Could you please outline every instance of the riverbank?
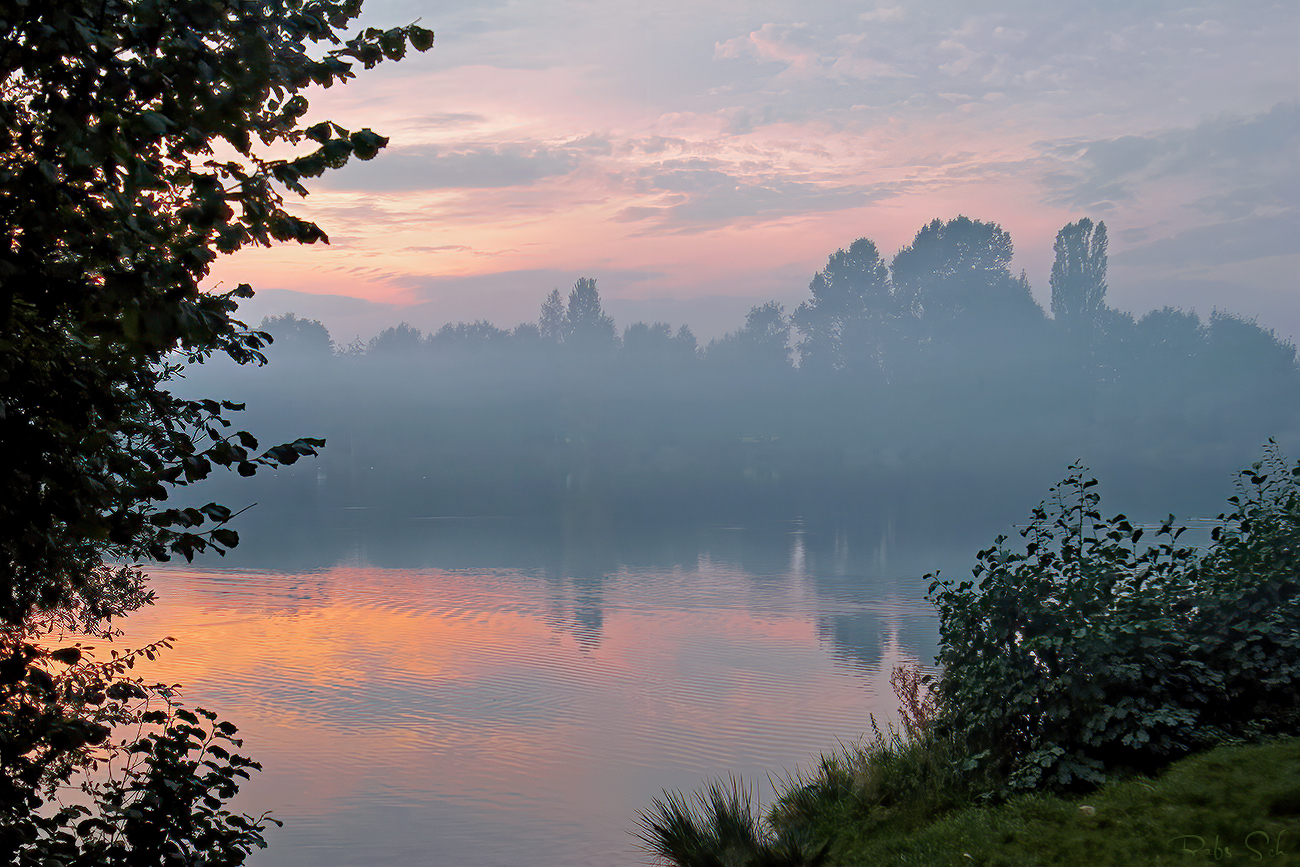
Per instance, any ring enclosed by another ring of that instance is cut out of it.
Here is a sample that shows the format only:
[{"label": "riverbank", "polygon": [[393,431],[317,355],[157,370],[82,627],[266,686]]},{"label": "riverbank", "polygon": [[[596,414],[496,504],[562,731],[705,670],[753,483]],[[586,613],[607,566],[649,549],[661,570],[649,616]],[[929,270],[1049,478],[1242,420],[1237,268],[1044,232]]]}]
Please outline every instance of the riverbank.
[{"label": "riverbank", "polygon": [[[1289,842],[1300,830],[1300,696],[1293,687],[1300,677],[1300,559],[1300,473],[1270,443],[1263,459],[1238,475],[1238,492],[1203,550],[1181,542],[1172,516],[1152,534],[1121,514],[1104,520],[1095,481],[1077,464],[1035,510],[1018,546],[1002,536],[978,555],[971,581],[934,576],[929,595],[940,613],[939,679],[916,668],[895,668],[891,681],[899,700],[904,732],[883,732],[786,780],[775,805],[763,821],[743,785],[717,783],[693,799],[670,793],[642,814],[643,838],[652,852],[678,867],[738,864],[789,867],[892,864],[1103,865],[1185,863],[1192,861],[1300,863]],[[1213,750],[1216,744],[1260,744]]]},{"label": "riverbank", "polygon": [[1127,867],[1131,865],[1247,864],[1300,865],[1300,737],[1255,744],[1223,746],[1182,759],[1153,777],[1134,775],[1081,795],[1028,792],[996,804],[980,804],[970,796],[974,788],[938,740],[905,740],[895,735],[824,756],[814,769],[779,782],[777,802],[761,820],[750,790],[738,781],[717,782],[691,799],[671,794],[641,816],[648,848],[665,862],[685,867],[732,864],[783,867]]},{"label": "riverbank", "polygon": [[1226,746],[1184,759],[1153,779],[1137,778],[1113,784],[1085,796],[1022,795],[998,806],[959,808],[937,815],[913,804],[891,808],[874,805],[848,791],[803,813],[802,827],[785,829],[806,837],[829,839],[828,866],[892,865],[1032,867],[1036,865],[1180,865],[1202,863],[1300,865],[1300,738],[1257,745]]}]

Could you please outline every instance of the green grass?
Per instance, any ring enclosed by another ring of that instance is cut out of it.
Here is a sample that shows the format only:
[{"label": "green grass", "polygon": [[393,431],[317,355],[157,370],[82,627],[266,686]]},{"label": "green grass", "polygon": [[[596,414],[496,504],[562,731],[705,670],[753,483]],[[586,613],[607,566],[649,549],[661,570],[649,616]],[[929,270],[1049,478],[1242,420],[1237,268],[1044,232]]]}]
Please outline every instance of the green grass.
[{"label": "green grass", "polygon": [[1133,778],[1078,797],[1028,794],[994,806],[974,804],[971,784],[961,778],[957,753],[941,739],[922,737],[915,740],[877,732],[875,739],[823,758],[815,768],[780,782],[781,795],[764,819],[751,794],[738,780],[720,781],[694,797],[670,794],[641,816],[645,849],[677,867],[950,867],[1048,867],[1114,867],[1206,864],[1300,866],[1300,737],[1256,745],[1226,746],[1178,761],[1155,779]]},{"label": "green grass", "polygon": [[[1142,865],[1237,864],[1300,865],[1300,738],[1253,746],[1228,746],[1182,760],[1155,779],[1132,779],[1075,799],[1031,794],[994,807],[964,806],[940,815],[936,798],[873,805],[863,800],[863,790],[842,789],[839,796],[822,799],[819,810],[807,810],[800,817],[786,816],[815,833],[833,833],[830,866],[889,865],[1035,867],[1039,865],[1077,865],[1087,867]],[[781,811],[794,792],[788,792],[772,813],[778,828],[783,822]],[[852,767],[859,760],[851,752],[839,764]]]}]

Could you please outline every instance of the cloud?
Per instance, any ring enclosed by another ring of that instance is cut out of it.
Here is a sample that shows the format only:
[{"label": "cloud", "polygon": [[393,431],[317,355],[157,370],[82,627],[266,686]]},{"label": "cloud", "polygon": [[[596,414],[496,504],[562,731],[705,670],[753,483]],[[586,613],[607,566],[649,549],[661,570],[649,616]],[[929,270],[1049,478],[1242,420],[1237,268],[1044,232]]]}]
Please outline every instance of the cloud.
[{"label": "cloud", "polygon": [[704,230],[736,220],[777,219],[813,211],[825,212],[856,208],[895,194],[891,186],[880,184],[829,183],[812,178],[803,179],[766,161],[739,163],[723,159],[699,157],[667,160],[610,178],[643,201],[621,209],[614,221],[647,223],[639,234]]},{"label": "cloud", "polygon": [[476,249],[468,245],[454,244],[430,246],[416,245],[399,248],[394,252],[401,254],[413,253],[417,254],[466,253],[478,257],[497,257],[520,252],[515,249],[487,250]]},{"label": "cloud", "polygon": [[804,28],[799,24],[779,26],[773,23],[766,23],[759,29],[742,36],[738,36],[723,42],[715,43],[714,59],[726,59],[753,58],[762,63],[782,63],[789,69],[797,70],[810,69],[819,59],[817,52],[811,48],[807,40],[798,40],[795,35]]},{"label": "cloud", "polygon": [[657,207],[633,206],[629,206],[619,211],[612,219],[616,222],[635,222],[644,220],[664,214],[665,209]]},{"label": "cloud", "polygon": [[557,147],[531,142],[471,145],[456,147],[399,148],[383,151],[375,159],[364,162],[354,161],[342,170],[328,174],[319,182],[321,186],[334,189],[380,191],[527,186],[545,178],[568,174],[577,167],[581,151],[590,149],[592,142],[581,140],[570,146]]},{"label": "cloud", "polygon": [[818,33],[802,23],[785,25],[766,23],[758,30],[715,44],[714,60],[731,60],[750,59],[762,63],[780,63],[785,67],[778,75],[783,80],[802,78],[841,79],[848,78],[860,80],[910,76],[893,65],[878,58],[884,52],[864,34]]},{"label": "cloud", "polygon": [[686,226],[704,226],[748,218],[765,218],[776,219],[812,211],[824,212],[862,207],[889,194],[882,191],[852,186],[828,186],[804,182],[769,179],[765,180],[720,183],[696,192],[684,202],[669,209],[668,222]]},{"label": "cloud", "polygon": [[[318,108],[352,129],[367,125],[393,136],[395,146],[374,160],[319,179],[314,196],[295,205],[318,220],[337,244],[308,256],[288,248],[241,253],[256,276],[273,273],[279,284],[345,292],[346,282],[302,263],[341,263],[360,253],[399,274],[355,277],[356,291],[393,299],[392,286],[419,287],[419,275],[515,269],[580,268],[593,260],[665,272],[664,295],[717,289],[734,271],[744,293],[772,271],[773,256],[815,271],[848,219],[877,240],[902,244],[925,218],[963,213],[1001,222],[1017,234],[1020,263],[1044,286],[1056,227],[1085,214],[1108,222],[1116,274],[1232,260],[1283,249],[1283,226],[1300,198],[1294,52],[1297,8],[1274,0],[1243,0],[1209,8],[1168,0],[1083,6],[1011,0],[972,4],[967,0],[821,0],[813,4],[783,0],[737,7],[675,2],[600,6],[574,0],[455,0],[437,13],[438,43],[434,52],[380,67],[320,96]],[[424,14],[415,0],[367,0],[375,26],[393,26]]]},{"label": "cloud", "polygon": [[1149,183],[1178,176],[1195,176],[1210,190],[1199,199],[1202,209],[1240,214],[1242,203],[1254,200],[1256,207],[1271,202],[1277,207],[1293,201],[1300,176],[1300,105],[1279,103],[1269,111],[1251,116],[1224,116],[1187,128],[1178,128],[1148,135],[1127,135],[1109,139],[1045,143],[1044,154],[1059,166],[1045,181],[1049,191],[1048,202],[1072,208],[1106,208],[1134,198]]},{"label": "cloud", "polygon": [[887,22],[902,21],[905,17],[905,12],[901,6],[895,6],[893,7],[883,7],[867,12],[860,13],[857,19],[867,22]]},{"label": "cloud", "polygon": [[428,129],[443,129],[463,127],[481,124],[488,121],[488,117],[482,114],[465,112],[451,113],[432,114],[410,118],[410,125]]},{"label": "cloud", "polygon": [[1254,216],[1232,221],[1200,226],[1114,254],[1110,258],[1116,265],[1158,268],[1175,271],[1193,267],[1231,264],[1267,257],[1289,255],[1300,251],[1300,208],[1294,208],[1281,214],[1270,216]]}]

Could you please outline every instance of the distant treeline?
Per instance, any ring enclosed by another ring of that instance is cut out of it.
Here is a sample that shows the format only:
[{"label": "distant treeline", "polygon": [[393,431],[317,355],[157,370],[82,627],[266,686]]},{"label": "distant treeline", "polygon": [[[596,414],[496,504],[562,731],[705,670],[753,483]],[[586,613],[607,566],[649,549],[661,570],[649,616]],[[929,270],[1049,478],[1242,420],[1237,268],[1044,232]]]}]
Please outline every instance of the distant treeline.
[{"label": "distant treeline", "polygon": [[961,510],[997,499],[1023,507],[1023,493],[1039,490],[1075,458],[1119,478],[1120,497],[1135,503],[1220,503],[1222,480],[1272,436],[1288,444],[1300,429],[1300,378],[1295,347],[1253,321],[1217,310],[1204,322],[1195,313],[1167,307],[1138,317],[1108,307],[1106,225],[1082,219],[1057,233],[1049,315],[1035,302],[1025,275],[1011,273],[1012,238],[996,224],[961,217],[927,224],[888,264],[865,237],[834,253],[809,284],[810,297],[790,313],[774,301],[753,308],[740,328],[701,348],[687,326],[636,322],[619,333],[592,279],[579,279],[566,298],[556,289],[543,301],[538,319],[505,331],[486,321],[450,324],[427,336],[404,322],[363,343],[336,348],[323,324],[289,315],[266,318],[259,327],[274,336],[271,367],[257,372],[194,369],[189,377],[230,381],[233,398],[251,394],[249,428],[273,436],[326,436],[330,445],[312,473],[311,497],[335,503],[375,504],[393,499],[412,509],[444,513],[513,514],[586,504],[594,513],[629,516],[688,511],[906,510],[908,501],[938,521],[935,497]]}]

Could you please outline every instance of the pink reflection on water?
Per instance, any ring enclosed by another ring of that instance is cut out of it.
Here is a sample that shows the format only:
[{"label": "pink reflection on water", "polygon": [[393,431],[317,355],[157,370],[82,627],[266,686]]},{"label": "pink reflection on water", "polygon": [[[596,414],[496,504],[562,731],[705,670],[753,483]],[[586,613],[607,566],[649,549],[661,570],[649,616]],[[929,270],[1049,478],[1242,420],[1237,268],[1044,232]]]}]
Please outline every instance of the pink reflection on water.
[{"label": "pink reflection on water", "polygon": [[745,575],[711,577],[726,584],[700,606],[637,598],[638,593],[697,576],[606,577],[596,628],[566,630],[565,596],[538,574],[337,568],[307,576],[158,569],[159,604],[130,618],[128,642],[175,635],[177,647],[145,675],[181,684],[187,701],[217,710],[238,724],[249,752],[266,767],[241,793],[240,808],[252,812],[271,810],[288,824],[254,864],[382,864],[423,854],[438,863],[509,864],[526,852],[531,864],[643,864],[630,834],[636,813],[664,788],[694,788],[710,776],[739,772],[759,782],[862,735],[870,714],[892,714],[887,673],[900,652],[892,643],[875,669],[851,669],[828,651],[800,575],[759,606],[743,601]]}]

